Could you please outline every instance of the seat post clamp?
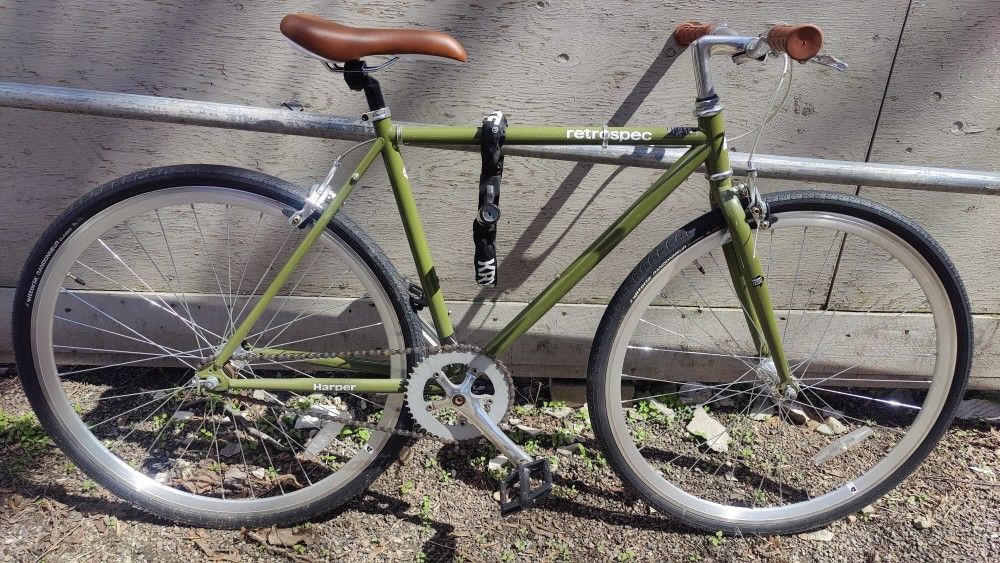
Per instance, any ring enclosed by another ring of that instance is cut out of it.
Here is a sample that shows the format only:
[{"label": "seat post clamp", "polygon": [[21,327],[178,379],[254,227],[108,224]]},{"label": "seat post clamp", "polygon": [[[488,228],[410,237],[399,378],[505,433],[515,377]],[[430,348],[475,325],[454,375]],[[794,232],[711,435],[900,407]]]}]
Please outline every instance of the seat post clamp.
[{"label": "seat post clamp", "polygon": [[361,120],[364,122],[374,122],[382,120],[387,118],[391,116],[390,110],[386,107],[381,108],[377,109],[367,112],[361,114]]},{"label": "seat post clamp", "polygon": [[731,169],[711,174],[706,174],[707,179],[711,182],[719,182],[731,177],[733,173]]}]

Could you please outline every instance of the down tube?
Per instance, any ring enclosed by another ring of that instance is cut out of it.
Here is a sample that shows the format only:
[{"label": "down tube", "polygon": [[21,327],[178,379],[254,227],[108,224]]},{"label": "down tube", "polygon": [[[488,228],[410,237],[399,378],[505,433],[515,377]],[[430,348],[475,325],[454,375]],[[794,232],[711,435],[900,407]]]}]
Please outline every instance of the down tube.
[{"label": "down tube", "polygon": [[489,342],[485,349],[488,354],[497,355],[507,350],[600,262],[685,180],[703,164],[709,153],[708,145],[700,145],[690,149],[672,166],[610,226],[570,265]]}]

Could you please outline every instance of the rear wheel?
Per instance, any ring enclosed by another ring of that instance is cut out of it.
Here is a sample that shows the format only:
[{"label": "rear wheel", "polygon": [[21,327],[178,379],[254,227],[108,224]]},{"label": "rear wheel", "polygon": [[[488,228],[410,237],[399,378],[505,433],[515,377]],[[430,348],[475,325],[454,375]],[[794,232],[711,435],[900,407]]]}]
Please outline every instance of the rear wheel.
[{"label": "rear wheel", "polygon": [[602,320],[591,355],[588,391],[593,427],[618,475],[653,506],[702,529],[749,533],[784,533],[816,527],[863,507],[899,483],[930,451],[950,422],[968,377],[971,358],[971,318],[966,294],[954,268],[939,246],[917,225],[884,207],[850,195],[797,191],[767,197],[776,221],[770,229],[755,232],[757,254],[765,270],[789,363],[801,389],[793,400],[778,390],[773,364],[759,354],[744,310],[733,289],[722,250],[730,238],[720,213],[712,212],[681,229],[652,251],[621,286]]},{"label": "rear wheel", "polygon": [[[15,348],[24,388],[39,419],[65,453],[93,479],[141,509],[189,524],[219,527],[286,525],[336,507],[365,489],[396,457],[406,438],[334,420],[349,417],[388,428],[409,428],[401,394],[310,395],[284,392],[242,391],[211,395],[196,389],[194,372],[223,345],[309,230],[291,227],[283,212],[300,208],[303,202],[290,185],[259,173],[217,166],[180,166],[148,170],[114,181],[83,198],[53,224],[34,249],[20,283],[14,320]],[[344,216],[338,216],[315,244],[245,339],[253,347],[305,351],[340,352],[370,349],[399,350],[419,344],[420,327],[402,281],[377,246]],[[344,372],[311,363],[265,359],[239,360],[239,353],[231,363],[240,378],[333,376]],[[408,357],[386,357],[385,376],[406,377]]]}]

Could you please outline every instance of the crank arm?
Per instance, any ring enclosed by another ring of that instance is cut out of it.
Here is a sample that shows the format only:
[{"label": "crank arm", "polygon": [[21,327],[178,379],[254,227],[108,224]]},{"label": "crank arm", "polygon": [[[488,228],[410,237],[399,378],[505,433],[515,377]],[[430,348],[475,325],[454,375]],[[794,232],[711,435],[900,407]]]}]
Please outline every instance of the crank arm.
[{"label": "crank arm", "polygon": [[479,432],[498,448],[512,463],[516,468],[522,464],[532,462],[533,458],[529,455],[518,445],[510,439],[488,415],[478,400],[469,400],[456,409],[464,415],[468,422],[475,426]]}]

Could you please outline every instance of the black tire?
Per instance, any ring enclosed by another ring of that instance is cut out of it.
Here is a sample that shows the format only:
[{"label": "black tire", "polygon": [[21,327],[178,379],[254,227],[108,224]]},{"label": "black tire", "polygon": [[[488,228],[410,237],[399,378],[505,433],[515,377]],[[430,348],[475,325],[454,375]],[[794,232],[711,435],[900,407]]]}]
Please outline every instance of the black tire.
[{"label": "black tire", "polygon": [[[26,394],[41,423],[58,446],[89,476],[119,497],[140,509],[171,520],[191,525],[218,528],[236,528],[294,524],[335,509],[361,493],[394,462],[409,439],[399,435],[391,436],[372,462],[342,487],[309,503],[265,515],[255,514],[198,513],[158,502],[118,479],[92,458],[68,433],[43,395],[32,354],[32,315],[35,289],[55,251],[79,226],[99,212],[119,202],[163,189],[187,186],[210,186],[242,191],[269,198],[290,209],[299,209],[304,204],[299,189],[286,181],[250,170],[213,165],[178,165],[145,170],[112,181],[84,196],[63,213],[50,225],[32,251],[26,264],[17,289],[13,318],[13,340],[20,377]],[[421,346],[421,322],[412,307],[407,284],[373,240],[341,211],[327,228],[333,236],[345,242],[362,259],[389,296],[407,347]],[[404,408],[399,417],[396,428],[409,429],[413,423]],[[406,364],[413,366],[416,357],[409,355]]]},{"label": "black tire", "polygon": [[896,486],[922,462],[949,426],[965,388],[972,361],[972,319],[968,297],[955,267],[938,244],[918,225],[887,207],[852,195],[813,191],[795,191],[771,194],[765,197],[772,212],[793,211],[821,211],[845,214],[871,222],[888,230],[901,238],[927,260],[946,289],[958,334],[958,350],[953,379],[942,410],[918,449],[893,473],[874,487],[861,493],[835,510],[789,524],[749,523],[701,517],[668,500],[638,477],[615,440],[610,415],[611,407],[605,394],[614,339],[638,294],[661,269],[685,249],[712,234],[725,229],[724,219],[719,211],[707,213],[679,229],[645,256],[619,288],[607,308],[595,336],[589,361],[588,384],[588,402],[593,429],[613,469],[627,486],[659,511],[673,515],[686,524],[703,530],[745,534],[792,533],[816,528],[867,506]]}]

